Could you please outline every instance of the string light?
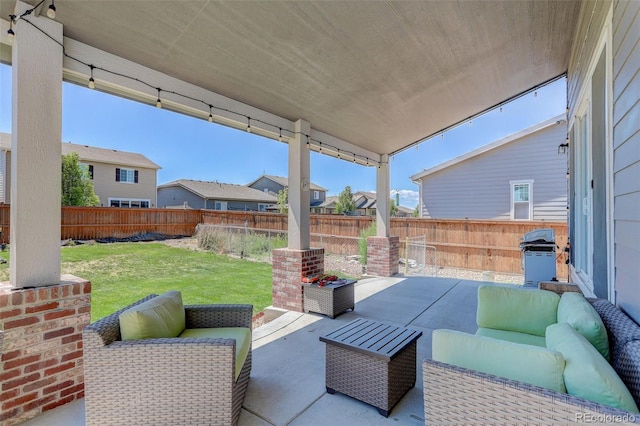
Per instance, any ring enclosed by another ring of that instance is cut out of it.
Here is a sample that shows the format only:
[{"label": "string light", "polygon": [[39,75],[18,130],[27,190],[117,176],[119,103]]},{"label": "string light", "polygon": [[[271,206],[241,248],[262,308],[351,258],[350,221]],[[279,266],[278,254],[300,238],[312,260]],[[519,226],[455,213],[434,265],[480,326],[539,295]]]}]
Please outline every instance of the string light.
[{"label": "string light", "polygon": [[[92,89],[95,88],[95,81],[93,77],[93,71],[96,69],[104,73],[134,81],[157,91],[156,108],[162,108],[161,92],[165,92],[182,98],[201,103],[209,107],[209,112],[208,121],[213,123],[213,117],[212,110],[214,107],[218,110],[236,115],[240,117],[246,117],[247,121],[247,132],[252,133],[251,121],[258,122],[278,130],[278,141],[283,142],[283,130],[292,136],[299,134],[306,136],[308,145],[312,146],[311,142],[317,143],[318,152],[322,153],[324,142],[312,139],[309,135],[299,132],[295,132],[290,130],[259,119],[252,118],[242,113],[218,106],[215,106],[200,99],[181,93],[169,90],[165,90],[141,79],[102,67],[87,63],[82,60],[67,53],[64,44],[53,37],[30,21],[25,19],[25,22],[33,26],[62,48],[63,56],[81,64],[89,68],[90,76],[88,83],[88,87]],[[328,148],[330,156],[332,152],[337,152],[337,158],[347,160],[353,156],[353,161],[357,163],[360,157],[362,162],[368,166],[380,165],[379,161],[365,156],[324,143],[324,148]],[[29,15],[36,9],[42,5],[46,0],[41,0],[37,5],[18,16],[14,15],[9,15],[10,19],[10,28],[7,32],[10,41],[15,35],[13,29],[13,25],[17,20]],[[55,12],[55,7],[52,0],[53,11]]]},{"label": "string light", "polygon": [[503,112],[503,107],[500,107],[499,112]]},{"label": "string light", "polygon": [[9,41],[12,42],[15,36],[15,32],[13,30],[13,24],[16,17],[15,15],[10,15],[10,27],[8,31],[7,32],[8,36],[7,36]]},{"label": "string light", "polygon": [[93,75],[93,71],[95,67],[92,65],[90,65],[90,78],[88,83],[88,87],[91,89],[95,89],[95,81]]},{"label": "string light", "polygon": [[49,5],[47,12],[47,16],[51,19],[55,19],[56,13],[56,8],[54,4],[54,0],[52,0],[51,5]]},{"label": "string light", "polygon": [[538,92],[536,90],[534,93],[534,97],[537,97],[538,96]]}]

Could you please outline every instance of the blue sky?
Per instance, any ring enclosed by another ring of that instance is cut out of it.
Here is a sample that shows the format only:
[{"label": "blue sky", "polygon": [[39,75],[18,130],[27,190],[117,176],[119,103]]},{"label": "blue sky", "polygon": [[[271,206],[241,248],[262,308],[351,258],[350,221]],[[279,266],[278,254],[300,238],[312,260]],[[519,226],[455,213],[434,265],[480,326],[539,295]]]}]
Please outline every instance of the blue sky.
[{"label": "blue sky", "polygon": [[[288,145],[255,135],[113,96],[70,83],[63,83],[63,112],[62,141],[93,146],[141,153],[162,167],[158,174],[158,184],[182,178],[244,184],[251,182],[263,174],[287,176]],[[393,157],[390,161],[391,188],[400,192],[400,205],[413,208],[418,202],[417,186],[410,179],[411,175],[458,156],[476,148],[565,112],[566,104],[566,80],[561,79],[537,91],[537,95],[529,94],[503,107],[503,111],[492,111],[473,121],[424,142]],[[354,191],[376,191],[376,169],[315,153],[311,153],[311,181],[328,189],[328,195],[338,195],[348,184]],[[0,131],[11,133],[11,67],[0,64]]]}]

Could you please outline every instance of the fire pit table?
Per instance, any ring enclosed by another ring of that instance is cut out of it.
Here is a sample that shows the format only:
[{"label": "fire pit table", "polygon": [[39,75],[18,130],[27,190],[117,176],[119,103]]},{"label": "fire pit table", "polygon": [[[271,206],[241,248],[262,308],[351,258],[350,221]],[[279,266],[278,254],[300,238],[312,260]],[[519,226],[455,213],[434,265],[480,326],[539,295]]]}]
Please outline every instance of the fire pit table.
[{"label": "fire pit table", "polygon": [[341,279],[341,280],[330,282],[323,286],[321,286],[316,283],[303,283],[304,312],[314,312],[329,316],[331,319],[349,309],[353,311],[355,307],[354,296],[354,286],[357,280],[351,280]]},{"label": "fire pit table", "polygon": [[326,343],[326,389],[329,394],[339,392],[376,407],[381,415],[387,417],[392,409],[416,383],[416,363],[417,341],[422,332],[384,323],[361,319],[357,319],[320,338],[321,341]]}]

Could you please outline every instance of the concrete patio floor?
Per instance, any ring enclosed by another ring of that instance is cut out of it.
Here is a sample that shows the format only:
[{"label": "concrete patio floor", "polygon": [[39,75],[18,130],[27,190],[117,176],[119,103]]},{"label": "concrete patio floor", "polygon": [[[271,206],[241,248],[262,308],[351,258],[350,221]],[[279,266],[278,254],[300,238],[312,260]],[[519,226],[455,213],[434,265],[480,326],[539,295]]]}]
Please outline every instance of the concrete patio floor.
[{"label": "concrete patio floor", "polygon": [[[476,296],[477,288],[484,282],[442,278],[420,277],[396,277],[391,278],[370,278],[359,281],[355,288],[356,307],[354,312],[348,312],[332,319],[320,315],[288,312],[275,320],[256,329],[253,334],[253,364],[250,381],[239,422],[240,426],[301,425],[424,425],[421,361],[431,356],[431,333],[433,329],[446,328],[475,333]],[[325,388],[325,344],[319,341],[319,337],[356,318],[363,318],[390,323],[422,331],[423,335],[418,341],[416,386],[398,403],[387,418],[382,417],[375,408],[339,393],[327,394]],[[23,424],[27,426],[84,426],[84,401],[80,400],[48,412]]]}]

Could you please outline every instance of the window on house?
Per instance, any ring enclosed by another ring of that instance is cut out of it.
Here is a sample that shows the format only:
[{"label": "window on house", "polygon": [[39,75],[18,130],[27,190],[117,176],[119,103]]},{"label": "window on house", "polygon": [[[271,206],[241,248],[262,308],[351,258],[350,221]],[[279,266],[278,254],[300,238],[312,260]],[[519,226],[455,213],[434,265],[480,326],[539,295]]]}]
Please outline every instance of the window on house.
[{"label": "window on house", "polygon": [[313,199],[316,200],[320,199],[320,192],[318,191],[314,191],[313,194]]},{"label": "window on house", "polygon": [[267,209],[269,205],[270,204],[258,204],[258,210],[262,212],[268,211],[267,210]]},{"label": "window on house", "polygon": [[89,177],[92,181],[94,178],[94,170],[93,165],[85,164],[86,163],[81,163],[80,166],[85,170],[86,170]]},{"label": "window on house", "polygon": [[511,207],[511,220],[532,220],[532,190],[533,180],[529,180],[525,181],[510,181],[511,189],[511,198],[512,202]]},{"label": "window on house", "polygon": [[215,201],[214,204],[214,209],[217,210],[227,210],[227,202],[225,201]]},{"label": "window on house", "polygon": [[150,200],[136,199],[123,199],[109,198],[109,207],[134,208],[150,208]]},{"label": "window on house", "polygon": [[129,169],[121,168],[116,168],[116,172],[115,177],[116,182],[131,183],[138,183],[138,179],[139,175],[138,170]]}]

